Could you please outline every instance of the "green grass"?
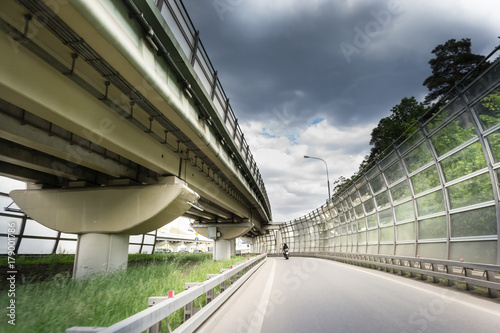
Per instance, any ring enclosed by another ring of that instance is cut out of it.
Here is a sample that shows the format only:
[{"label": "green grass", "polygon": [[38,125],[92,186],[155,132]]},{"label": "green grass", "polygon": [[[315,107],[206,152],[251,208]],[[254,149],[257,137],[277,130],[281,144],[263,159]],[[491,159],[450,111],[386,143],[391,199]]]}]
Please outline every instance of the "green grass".
[{"label": "green grass", "polygon": [[[48,265],[60,263],[74,263],[74,255],[70,254],[49,254],[51,255],[37,256],[29,256],[21,255],[15,257],[15,265],[28,264],[48,264]],[[3,256],[0,260],[0,266],[7,266],[8,262],[8,258]]]},{"label": "green grass", "polygon": [[[201,254],[159,254],[157,255],[134,255],[129,258],[129,268],[125,271],[115,273],[80,281],[74,280],[67,274],[57,274],[44,282],[34,282],[26,281],[16,286],[15,296],[16,312],[16,326],[8,325],[6,316],[0,324],[0,332],[63,332],[67,328],[75,326],[109,326],[134,314],[146,308],[148,296],[164,296],[172,289],[177,295],[184,290],[184,282],[202,282],[206,280],[206,274],[212,274],[219,273],[221,268],[227,268],[232,264],[246,258],[234,257],[229,260],[213,262],[211,255]],[[182,310],[169,319],[172,329],[182,323]],[[0,295],[0,305],[5,308],[10,300],[5,290]],[[51,258],[52,262],[58,259]]]}]

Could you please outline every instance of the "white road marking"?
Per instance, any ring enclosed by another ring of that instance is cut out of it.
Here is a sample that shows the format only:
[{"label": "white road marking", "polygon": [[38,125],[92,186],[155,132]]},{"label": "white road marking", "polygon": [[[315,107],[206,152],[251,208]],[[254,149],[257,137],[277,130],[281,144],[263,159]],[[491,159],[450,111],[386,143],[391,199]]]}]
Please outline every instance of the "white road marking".
[{"label": "white road marking", "polygon": [[271,260],[272,262],[271,272],[270,273],[267,281],[266,286],[263,292],[260,300],[258,310],[257,308],[252,319],[250,322],[251,324],[249,328],[248,333],[260,333],[261,331],[264,319],[265,318],[264,313],[260,313],[259,308],[263,309],[267,309],[267,308],[274,279],[276,262],[275,260]]}]

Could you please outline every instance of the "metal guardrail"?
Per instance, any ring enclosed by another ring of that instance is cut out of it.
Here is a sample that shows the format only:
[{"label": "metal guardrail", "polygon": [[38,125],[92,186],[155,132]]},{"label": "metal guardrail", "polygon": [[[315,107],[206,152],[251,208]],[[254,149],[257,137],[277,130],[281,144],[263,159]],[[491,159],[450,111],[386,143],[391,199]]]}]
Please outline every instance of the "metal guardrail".
[{"label": "metal guardrail", "polygon": [[[184,323],[172,332],[193,332],[235,292],[265,261],[267,254],[262,254],[232,266],[230,269],[223,269],[219,275],[209,274],[206,281],[201,283],[187,283],[185,291],[180,293],[174,297],[163,296],[157,297],[149,297],[148,302],[148,308],[109,327],[74,327],[66,329],[65,333],[134,333],[141,332],[146,330],[150,333],[155,333],[160,332],[161,322],[180,309],[184,308]],[[207,304],[203,307],[197,310],[194,306],[194,301],[203,295],[207,295]],[[216,294],[213,289],[220,287],[220,293]]]},{"label": "metal guardrail", "polygon": [[327,259],[355,265],[361,265],[383,270],[404,276],[408,272],[413,278],[420,274],[420,279],[425,280],[430,277],[434,283],[439,283],[441,279],[447,279],[449,287],[458,282],[465,283],[466,290],[473,290],[475,286],[487,288],[489,297],[496,298],[499,296],[500,286],[500,265],[495,265],[425,258],[387,255],[335,252],[329,253],[323,252],[293,253],[290,256],[303,257],[309,257]]}]

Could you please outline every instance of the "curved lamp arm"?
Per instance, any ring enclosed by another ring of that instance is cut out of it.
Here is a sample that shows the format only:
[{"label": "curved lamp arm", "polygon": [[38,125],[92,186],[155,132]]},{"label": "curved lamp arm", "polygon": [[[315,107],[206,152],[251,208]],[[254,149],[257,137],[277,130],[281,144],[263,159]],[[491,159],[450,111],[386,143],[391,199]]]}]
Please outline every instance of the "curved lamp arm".
[{"label": "curved lamp arm", "polygon": [[328,166],[325,160],[321,159],[321,158],[309,156],[305,155],[304,158],[309,159],[315,159],[323,161],[325,164],[327,177],[328,195],[328,200],[332,199],[331,198],[330,185],[329,179]]}]

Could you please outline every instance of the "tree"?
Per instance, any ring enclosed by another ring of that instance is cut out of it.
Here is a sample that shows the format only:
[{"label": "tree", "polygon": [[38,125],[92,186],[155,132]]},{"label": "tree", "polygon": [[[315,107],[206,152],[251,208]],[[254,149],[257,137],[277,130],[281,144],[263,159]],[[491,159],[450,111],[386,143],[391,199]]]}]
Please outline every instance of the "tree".
[{"label": "tree", "polygon": [[[421,116],[429,109],[421,102],[417,102],[415,97],[405,98],[401,99],[401,103],[395,106],[391,110],[392,114],[389,116],[381,119],[377,127],[372,130],[370,144],[373,146],[365,164],[369,164],[387,148],[392,145],[394,141],[404,134],[417,120]],[[411,133],[407,133],[409,136]]]},{"label": "tree", "polygon": [[[484,56],[471,53],[471,42],[469,38],[464,38],[458,42],[454,39],[450,39],[446,43],[436,46],[432,52],[436,56],[428,62],[432,70],[432,75],[427,78],[422,84],[430,90],[424,100],[424,104],[429,105],[431,102],[436,101],[445,96],[447,92],[451,89],[469,72],[484,59]],[[464,86],[471,82],[475,78],[485,69],[489,66],[489,62],[484,62],[479,68],[472,73],[465,81]],[[454,90],[443,102],[443,104],[457,95]]]}]

